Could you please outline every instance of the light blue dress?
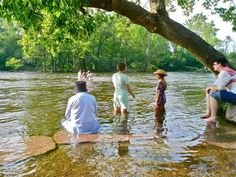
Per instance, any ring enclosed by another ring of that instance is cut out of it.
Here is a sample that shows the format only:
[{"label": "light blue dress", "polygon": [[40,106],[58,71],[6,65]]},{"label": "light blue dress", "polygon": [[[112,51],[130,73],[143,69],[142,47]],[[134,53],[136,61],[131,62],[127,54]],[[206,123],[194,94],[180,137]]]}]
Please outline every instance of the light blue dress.
[{"label": "light blue dress", "polygon": [[118,107],[122,109],[128,109],[129,107],[128,94],[125,85],[128,84],[128,76],[125,74],[120,72],[116,72],[118,73],[113,74],[112,79],[113,84],[115,88],[115,90],[113,100],[113,105],[114,107]]},{"label": "light blue dress", "polygon": [[66,120],[62,122],[62,124],[66,130],[72,133],[86,134],[90,134],[97,133],[100,128],[100,125],[96,117],[97,113],[97,106],[96,102],[95,97],[85,92],[80,92],[75,95],[69,98],[65,115],[66,119]]}]

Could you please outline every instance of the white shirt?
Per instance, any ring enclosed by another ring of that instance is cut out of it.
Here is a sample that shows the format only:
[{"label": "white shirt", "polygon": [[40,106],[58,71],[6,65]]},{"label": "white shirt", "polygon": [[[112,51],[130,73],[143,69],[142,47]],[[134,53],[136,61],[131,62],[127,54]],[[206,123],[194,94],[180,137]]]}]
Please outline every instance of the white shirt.
[{"label": "white shirt", "polygon": [[97,112],[97,106],[96,102],[95,97],[85,92],[80,92],[75,95],[69,98],[66,111],[65,116],[67,120],[62,123],[62,124],[69,132],[74,133],[79,133],[83,134],[96,133],[100,127],[100,125],[97,120],[96,116]]},{"label": "white shirt", "polygon": [[236,94],[236,82],[232,82],[231,84],[227,85],[231,79],[236,78],[236,75],[232,76],[226,71],[224,70],[222,70],[219,74],[216,81],[215,81],[214,85],[216,85],[220,91],[221,90],[222,90],[226,88],[227,89],[231,92],[232,92]]},{"label": "white shirt", "polygon": [[128,76],[125,74],[120,72],[116,72],[118,73],[113,74],[112,79],[113,84],[115,88],[115,92],[118,94],[123,95],[123,94],[127,94],[127,91],[125,85],[128,84]]}]

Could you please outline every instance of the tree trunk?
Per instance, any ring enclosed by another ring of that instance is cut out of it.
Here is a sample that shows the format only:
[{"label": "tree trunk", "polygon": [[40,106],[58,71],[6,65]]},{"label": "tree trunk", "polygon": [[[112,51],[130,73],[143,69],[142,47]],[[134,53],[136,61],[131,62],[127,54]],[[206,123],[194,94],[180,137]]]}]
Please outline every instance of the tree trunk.
[{"label": "tree trunk", "polygon": [[51,64],[50,62],[51,68],[51,73],[54,73],[55,71],[55,62],[53,57],[51,55]]},{"label": "tree trunk", "polygon": [[145,73],[149,65],[149,55],[150,41],[150,37],[151,39],[150,33],[147,33],[146,39],[146,43],[145,56],[144,70],[143,70]]},{"label": "tree trunk", "polygon": [[47,72],[47,67],[44,61],[42,64],[43,72]]},{"label": "tree trunk", "polygon": [[149,12],[141,7],[133,3],[126,0],[89,0],[89,7],[101,8],[107,11],[113,11],[128,18],[132,23],[140,25],[146,28],[149,32],[158,34],[166,39],[179,45],[185,48],[193,54],[201,63],[207,67],[213,72],[212,62],[215,57],[224,56],[221,52],[218,51],[212,46],[205,41],[199,36],[182,25],[169,18],[167,13],[165,9],[164,0],[151,0],[152,10],[154,13]]},{"label": "tree trunk", "polygon": [[96,52],[97,58],[99,58],[101,57],[102,49],[102,40],[101,31],[99,34],[99,39],[97,49],[97,54]]}]

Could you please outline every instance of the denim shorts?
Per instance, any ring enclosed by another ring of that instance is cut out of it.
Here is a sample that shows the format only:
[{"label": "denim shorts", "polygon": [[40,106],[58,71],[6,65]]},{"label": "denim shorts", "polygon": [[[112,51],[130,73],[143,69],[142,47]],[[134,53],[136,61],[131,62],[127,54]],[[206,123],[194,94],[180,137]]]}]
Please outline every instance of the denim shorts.
[{"label": "denim shorts", "polygon": [[222,90],[220,91],[210,92],[209,95],[213,97],[217,100],[221,100],[225,102],[227,102],[232,104],[236,104],[236,95],[235,93],[224,90]]}]

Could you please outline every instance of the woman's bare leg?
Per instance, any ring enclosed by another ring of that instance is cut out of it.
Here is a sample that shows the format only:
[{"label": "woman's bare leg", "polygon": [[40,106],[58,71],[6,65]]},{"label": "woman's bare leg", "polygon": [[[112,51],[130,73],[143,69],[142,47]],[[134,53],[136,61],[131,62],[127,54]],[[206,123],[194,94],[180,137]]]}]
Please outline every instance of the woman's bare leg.
[{"label": "woman's bare leg", "polygon": [[164,104],[158,104],[160,105],[156,105],[155,112],[156,121],[160,123],[163,123],[163,116],[165,112],[165,109]]},{"label": "woman's bare leg", "polygon": [[114,114],[116,115],[121,114],[121,109],[119,107],[115,107],[114,110]]},{"label": "woman's bare leg", "polygon": [[128,113],[127,109],[121,109],[121,114],[125,115],[129,114]]}]

